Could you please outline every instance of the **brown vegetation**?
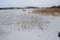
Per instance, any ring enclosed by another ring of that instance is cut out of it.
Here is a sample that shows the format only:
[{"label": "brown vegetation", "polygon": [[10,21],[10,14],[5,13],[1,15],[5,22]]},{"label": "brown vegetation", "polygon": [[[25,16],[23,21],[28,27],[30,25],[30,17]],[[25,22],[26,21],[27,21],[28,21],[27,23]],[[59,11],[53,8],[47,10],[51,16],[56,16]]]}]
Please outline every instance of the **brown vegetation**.
[{"label": "brown vegetation", "polygon": [[56,6],[54,6],[46,8],[38,9],[32,10],[33,13],[43,14],[44,16],[44,14],[47,15],[57,16],[60,15],[60,5]]},{"label": "brown vegetation", "polygon": [[60,8],[47,8],[43,9],[37,9],[31,11],[34,13],[43,14],[56,16],[60,14]]}]

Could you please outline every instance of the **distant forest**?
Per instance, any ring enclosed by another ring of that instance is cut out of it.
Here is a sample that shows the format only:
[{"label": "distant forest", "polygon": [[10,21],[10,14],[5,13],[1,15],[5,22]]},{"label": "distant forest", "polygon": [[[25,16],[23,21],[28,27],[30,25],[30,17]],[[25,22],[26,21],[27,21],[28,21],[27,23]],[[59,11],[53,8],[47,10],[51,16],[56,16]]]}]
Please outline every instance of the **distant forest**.
[{"label": "distant forest", "polygon": [[[0,8],[0,10],[9,9],[30,9],[41,8],[39,7],[28,6],[26,7],[8,7]],[[57,6],[47,7],[45,8],[60,8],[60,5]]]},{"label": "distant forest", "polygon": [[52,8],[60,8],[60,5],[56,6],[49,7]]}]

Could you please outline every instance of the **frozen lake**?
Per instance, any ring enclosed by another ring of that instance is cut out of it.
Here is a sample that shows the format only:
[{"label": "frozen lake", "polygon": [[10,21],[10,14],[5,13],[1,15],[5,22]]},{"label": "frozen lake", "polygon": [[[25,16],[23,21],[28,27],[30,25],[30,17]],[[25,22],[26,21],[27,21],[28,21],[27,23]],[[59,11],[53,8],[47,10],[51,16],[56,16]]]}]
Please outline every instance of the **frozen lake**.
[{"label": "frozen lake", "polygon": [[58,34],[60,31],[60,17],[58,16],[51,16],[43,15],[39,14],[29,13],[27,9],[27,11],[24,11],[21,9],[22,10],[18,9],[16,10],[0,10],[0,40],[60,40],[59,36],[58,38]]}]

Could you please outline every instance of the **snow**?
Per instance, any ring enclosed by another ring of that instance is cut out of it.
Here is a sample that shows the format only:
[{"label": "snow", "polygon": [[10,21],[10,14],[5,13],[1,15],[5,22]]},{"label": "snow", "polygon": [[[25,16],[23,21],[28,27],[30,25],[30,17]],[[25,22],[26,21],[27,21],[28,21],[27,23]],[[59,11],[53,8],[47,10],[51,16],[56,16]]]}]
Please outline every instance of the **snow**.
[{"label": "snow", "polygon": [[[60,40],[60,38],[58,37],[58,32],[60,32],[60,17],[59,16],[47,16],[47,15],[39,15],[40,14],[28,13],[28,12],[24,12],[22,10],[19,9],[19,10],[0,10],[0,40]],[[22,25],[22,21],[24,26],[21,26]],[[31,20],[33,23],[31,23]],[[37,24],[34,24],[36,22]],[[26,26],[26,29],[24,28]],[[39,25],[38,23],[40,23]],[[33,26],[32,24],[34,24]],[[40,25],[40,26],[37,26]],[[26,25],[25,24],[26,23]],[[22,27],[24,27],[22,28]],[[20,22],[21,22],[21,23]],[[25,23],[24,22],[25,22]],[[27,22],[27,23],[26,22]],[[42,28],[42,29],[41,28]]]}]

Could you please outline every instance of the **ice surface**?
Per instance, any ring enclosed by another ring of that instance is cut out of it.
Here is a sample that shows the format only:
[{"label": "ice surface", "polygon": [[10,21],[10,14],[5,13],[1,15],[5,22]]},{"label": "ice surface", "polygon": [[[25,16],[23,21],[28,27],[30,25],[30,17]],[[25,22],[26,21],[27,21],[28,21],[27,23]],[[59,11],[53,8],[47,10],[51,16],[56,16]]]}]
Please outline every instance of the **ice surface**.
[{"label": "ice surface", "polygon": [[[60,32],[60,17],[56,16],[57,17],[51,16],[47,16],[36,14],[25,12],[24,12],[21,10],[0,10],[0,40],[60,40],[60,38],[58,36],[58,32]],[[24,27],[25,27],[25,28],[24,29]]]}]

